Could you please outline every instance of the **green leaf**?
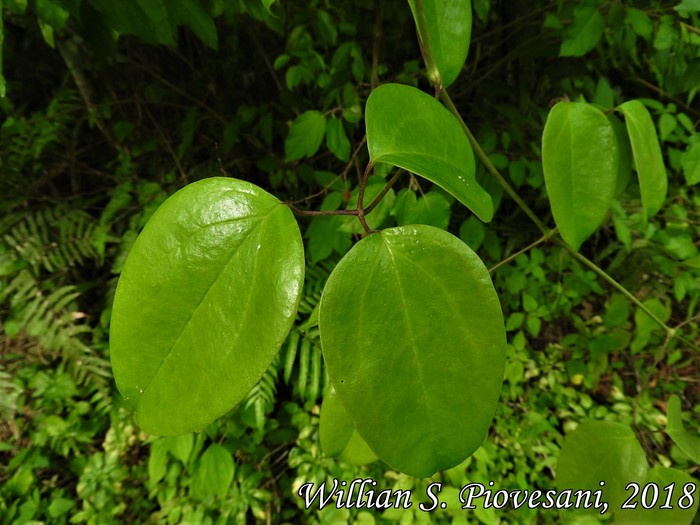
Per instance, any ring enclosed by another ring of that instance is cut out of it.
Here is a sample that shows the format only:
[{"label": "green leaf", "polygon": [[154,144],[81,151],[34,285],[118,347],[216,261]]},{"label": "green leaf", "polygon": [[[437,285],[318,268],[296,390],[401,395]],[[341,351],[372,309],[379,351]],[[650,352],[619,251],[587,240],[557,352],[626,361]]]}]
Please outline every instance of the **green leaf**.
[{"label": "green leaf", "polygon": [[681,160],[683,171],[687,185],[691,186],[700,183],[700,140],[697,140],[689,145]]},{"label": "green leaf", "polygon": [[[172,37],[167,38],[165,41],[160,40],[163,36],[162,28],[157,28],[143,9],[139,2],[135,2],[127,0],[91,0],[88,4],[102,14],[104,21],[111,31],[116,31],[122,34],[133,34],[138,36],[148,43],[155,44],[168,44],[172,42]],[[173,2],[174,5],[180,2]]]},{"label": "green leaf", "polygon": [[346,162],[349,161],[351,145],[348,139],[341,120],[336,118],[330,118],[326,123],[326,141],[328,148],[338,159]]},{"label": "green leaf", "polygon": [[149,478],[149,483],[154,487],[159,481],[165,477],[167,470],[168,461],[167,454],[167,445],[161,440],[157,440],[151,444],[151,448],[147,466]]},{"label": "green leaf", "polygon": [[363,465],[376,461],[377,457],[355,430],[354,423],[340,401],[332,385],[324,397],[320,419],[319,437],[322,449],[328,456],[335,457],[341,460],[354,465]]},{"label": "green leaf", "polygon": [[413,87],[395,84],[386,84],[375,89],[368,98],[366,108],[366,130],[368,147],[371,161],[376,164],[382,162],[402,167],[437,184],[471,210],[483,221],[488,222],[493,218],[493,204],[489,195],[476,181],[474,156],[468,141],[459,124],[452,114],[434,98]]},{"label": "green leaf", "polygon": [[460,463],[480,446],[487,432],[497,404],[505,366],[505,331],[500,305],[486,268],[475,253],[454,236],[432,226],[416,225],[388,229],[364,238],[341,260],[327,281],[319,306],[319,328],[325,361],[333,384],[357,431],[378,457],[394,468],[417,477],[426,477]]},{"label": "green leaf", "polygon": [[291,161],[298,160],[304,157],[312,157],[318,150],[325,134],[326,122],[325,117],[319,111],[311,110],[303,113],[296,118],[292,124],[287,138],[285,142],[285,161]]},{"label": "green leaf", "polygon": [[478,250],[484,240],[485,232],[483,224],[473,217],[470,217],[461,224],[459,231],[459,238],[474,251]]},{"label": "green leaf", "polygon": [[550,112],[543,133],[542,158],[545,181],[554,219],[564,240],[576,250],[597,229],[604,219],[611,205],[617,184],[620,153],[614,128],[605,115],[592,105],[575,102],[558,102]]},{"label": "green leaf", "polygon": [[276,354],[290,329],[298,305],[303,277],[303,246],[297,224],[290,210],[269,194],[248,182],[226,178],[210,178],[189,185],[170,197],[155,213],[133,246],[123,269],[114,300],[110,335],[112,367],[117,385],[125,400],[136,407],[137,420],[144,430],[155,435],[173,435],[199,430],[240,402],[260,378]]},{"label": "green leaf", "polygon": [[566,436],[560,452],[556,469],[556,485],[559,490],[601,490],[600,482],[605,481],[601,500],[608,503],[610,509],[619,509],[628,496],[624,489],[629,482],[641,483],[644,479],[647,471],[646,457],[633,431],[627,426],[617,423],[605,421],[585,421],[575,430]]},{"label": "green leaf", "polygon": [[689,13],[694,12],[700,12],[700,0],[682,0],[681,3],[674,7],[674,10],[681,12]]},{"label": "green leaf", "polygon": [[682,419],[681,412],[681,401],[678,396],[674,395],[669,398],[667,405],[667,424],[666,429],[668,434],[677,446],[689,457],[696,463],[700,464],[700,436],[691,434],[685,430]]},{"label": "green leaf", "polygon": [[200,500],[204,500],[211,496],[217,496],[220,498],[225,498],[233,479],[235,467],[233,459],[230,452],[224,447],[220,445],[214,444],[209,446],[196,463],[192,477],[190,488],[190,493],[193,499]]},{"label": "green leaf", "polygon": [[408,189],[402,189],[396,199],[393,206],[392,213],[396,218],[398,225],[417,224],[425,224],[437,227],[446,230],[449,223],[450,213],[450,204],[446,197],[438,191],[431,191],[418,198],[412,190]]},{"label": "green leaf", "polygon": [[[615,514],[615,523],[619,525],[688,525],[692,523],[698,509],[697,487],[691,499],[687,497],[683,498],[684,493],[683,488],[689,484],[696,487],[698,481],[686,473],[679,470],[658,466],[649,470],[643,484],[639,485],[640,490],[638,496],[630,501],[630,505],[636,503],[636,507],[632,510],[622,509]],[[632,496],[633,490],[627,492],[627,496]],[[680,505],[689,507],[684,510]],[[657,486],[655,491],[653,485]]]},{"label": "green leaf", "polygon": [[605,22],[602,16],[595,7],[587,6],[581,6],[574,9],[574,20],[571,26],[566,30],[565,35],[560,48],[559,56],[568,56],[579,57],[584,55],[593,49],[599,42],[603,34],[605,27]]},{"label": "green leaf", "polygon": [[179,0],[175,1],[163,0],[156,1],[163,1],[168,8],[168,12],[172,26],[185,25],[190,27],[197,37],[209,47],[215,50],[218,50],[218,38],[216,26],[213,19],[203,8],[198,0]]},{"label": "green leaf", "polygon": [[653,24],[649,16],[644,11],[630,7],[627,10],[627,19],[631,25],[636,34],[649,41],[653,33]]},{"label": "green leaf", "polygon": [[450,86],[459,75],[467,57],[471,38],[472,16],[471,0],[455,0],[431,1],[423,2],[424,12],[428,35],[421,34],[414,0],[408,0],[416,23],[421,41],[426,49],[426,35],[428,39],[433,59],[440,75],[441,87],[446,88]]},{"label": "green leaf", "polygon": [[664,203],[667,190],[667,176],[654,124],[646,107],[639,101],[633,100],[620,105],[617,109],[624,114],[628,133],[630,140],[635,165],[639,179],[640,188],[645,218],[651,217],[657,213]]}]

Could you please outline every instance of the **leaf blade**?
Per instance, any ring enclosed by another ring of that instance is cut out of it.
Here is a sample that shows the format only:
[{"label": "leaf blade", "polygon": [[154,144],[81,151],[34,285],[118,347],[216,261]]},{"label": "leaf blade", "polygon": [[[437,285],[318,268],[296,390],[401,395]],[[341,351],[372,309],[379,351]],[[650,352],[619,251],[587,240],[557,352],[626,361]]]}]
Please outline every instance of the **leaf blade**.
[{"label": "leaf blade", "polygon": [[505,334],[500,306],[486,269],[476,255],[465,245],[451,234],[430,226],[418,225],[390,229],[366,237],[351,250],[331,274],[322,295],[319,312],[319,324],[322,346],[329,374],[343,405],[354,422],[356,430],[379,458],[401,471],[419,477],[428,477],[436,471],[456,466],[481,445],[495,411],[505,366]]},{"label": "leaf blade", "polygon": [[386,162],[408,170],[440,186],[472,211],[485,223],[493,218],[493,204],[490,196],[476,181],[474,156],[468,141],[456,119],[435,99],[413,87],[395,84],[386,84],[374,90],[368,98],[366,108],[367,140],[370,158],[373,163]]},{"label": "leaf blade", "polygon": [[170,197],[153,216],[134,245],[125,264],[115,297],[110,335],[112,367],[119,391],[137,409],[137,419],[144,430],[157,435],[180,434],[198,430],[229,410],[247,394],[268,367],[290,329],[298,304],[303,276],[303,249],[297,225],[290,211],[273,197],[250,183],[234,179],[212,178],[193,183]]},{"label": "leaf blade", "polygon": [[298,116],[293,122],[286,140],[285,141],[285,160],[289,162],[312,156],[318,151],[324,136],[326,127],[325,117],[319,111],[313,110],[309,110]]},{"label": "leaf blade", "polygon": [[[620,152],[614,129],[606,117],[596,108],[587,104],[572,102],[559,102],[550,112],[544,129],[542,143],[542,160],[546,187],[554,219],[564,240],[576,250],[597,229],[604,219],[611,205],[617,183]],[[601,155],[600,151],[608,151],[608,155]]]},{"label": "leaf blade", "polygon": [[645,218],[653,217],[663,205],[666,196],[668,183],[665,167],[654,124],[648,111],[642,103],[636,100],[632,100],[622,104],[618,108],[624,115],[633,155],[634,161],[638,176]]},{"label": "leaf blade", "polygon": [[[454,82],[460,73],[468,55],[471,37],[472,15],[471,0],[448,0],[439,2],[424,2],[423,6],[425,15],[429,41],[434,60],[440,74],[441,87],[447,88]],[[418,23],[414,0],[408,0],[414,17],[421,41],[425,42],[426,35],[420,35],[420,24]]]},{"label": "leaf blade", "polygon": [[[608,502],[611,509],[619,509],[626,498],[625,488],[629,482],[643,482],[647,472],[646,456],[633,431],[627,426],[617,423],[605,421],[586,421],[566,436],[558,459],[556,471],[556,486],[561,490],[571,489],[596,490],[603,490],[602,501]],[[599,486],[601,481],[605,482],[604,487]]]}]

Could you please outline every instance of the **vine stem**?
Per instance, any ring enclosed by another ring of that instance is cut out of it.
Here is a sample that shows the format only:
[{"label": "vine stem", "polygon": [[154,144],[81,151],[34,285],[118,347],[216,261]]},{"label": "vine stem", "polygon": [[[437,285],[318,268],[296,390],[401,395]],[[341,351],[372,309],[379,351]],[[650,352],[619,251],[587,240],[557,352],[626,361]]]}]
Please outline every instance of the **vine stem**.
[{"label": "vine stem", "polygon": [[632,302],[658,324],[663,327],[666,332],[672,337],[676,334],[676,330],[668,326],[660,319],[647,307],[623,286],[598,266],[583,255],[569,247],[562,239],[556,239],[555,242],[566,249],[580,262],[595,272]]},{"label": "vine stem", "polygon": [[506,192],[541,231],[548,239],[556,232],[545,225],[528,205],[524,202],[491,162],[462,118],[448,94],[446,89],[441,90],[440,97],[447,108],[458,120],[468,139],[476,155],[483,164],[487,170],[498,182]]},{"label": "vine stem", "polygon": [[527,246],[507,257],[496,264],[487,271],[490,273],[492,273],[499,268],[507,264],[520,255],[525,253],[535,247],[549,239],[544,235],[538,239]]},{"label": "vine stem", "polygon": [[[441,99],[447,108],[459,121],[476,155],[491,175],[495,177],[499,184],[542,232],[545,240],[556,236],[557,230],[548,228],[539,218],[529,206],[524,202],[491,162],[471,132],[459,113],[446,90],[442,89],[440,95]],[[660,319],[638,299],[623,286],[601,268],[574,249],[560,238],[554,238],[555,242],[565,249],[580,262],[592,270],[621,293],[660,326],[665,330],[669,338],[678,337],[685,341],[685,339],[679,337],[676,330],[670,327]]]},{"label": "vine stem", "polygon": [[358,199],[356,213],[357,211],[357,216],[365,231],[368,234],[372,233],[371,229],[368,225],[365,218],[365,212],[363,207],[364,195],[368,179],[371,172],[373,168],[373,164],[370,160],[367,165],[363,174],[363,175],[358,194]]},{"label": "vine stem", "polygon": [[422,54],[428,71],[428,78],[435,86],[436,98],[442,90],[442,84],[439,70],[435,61],[429,36],[427,21],[424,8],[423,0],[415,0],[414,3],[416,18],[418,26],[418,37]]}]

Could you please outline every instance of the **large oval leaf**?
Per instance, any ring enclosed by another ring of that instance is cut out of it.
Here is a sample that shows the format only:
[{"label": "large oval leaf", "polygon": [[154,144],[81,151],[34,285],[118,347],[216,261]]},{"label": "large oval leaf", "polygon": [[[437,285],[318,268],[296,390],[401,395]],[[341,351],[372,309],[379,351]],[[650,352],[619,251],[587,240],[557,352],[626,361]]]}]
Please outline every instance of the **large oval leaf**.
[{"label": "large oval leaf", "polygon": [[364,238],[341,260],[328,279],[319,307],[319,327],[324,356],[332,382],[357,431],[379,458],[398,470],[417,477],[426,477],[460,463],[480,446],[486,434],[498,401],[505,363],[505,332],[501,309],[487,270],[476,254],[457,238],[432,226],[416,225],[388,229]]},{"label": "large oval leaf", "polygon": [[[427,27],[427,35],[421,33],[414,0],[409,0],[409,2],[425,53],[428,47],[431,51],[433,60],[439,72],[441,87],[446,88],[453,83],[460,73],[468,54],[471,36],[472,18],[471,0],[442,0],[438,2],[430,1],[423,3],[424,11]],[[426,38],[430,40],[426,47]],[[435,78],[430,79],[435,82]]]},{"label": "large oval leaf", "polygon": [[559,102],[550,112],[543,133],[542,158],[545,182],[554,218],[562,238],[576,250],[601,224],[611,206],[617,183],[620,153],[614,127],[601,111],[589,104],[574,102]]},{"label": "large oval leaf", "polygon": [[[576,490],[603,490],[601,501],[608,502],[610,512],[620,509],[622,504],[629,495],[624,491],[627,484],[632,482],[641,483],[645,478],[648,469],[645,454],[632,430],[627,426],[617,423],[605,421],[588,421],[583,423],[575,430],[566,436],[558,460],[556,472],[556,485],[561,490],[569,489]],[[597,512],[602,509],[588,509]],[[604,486],[599,485],[601,481],[605,482]]]},{"label": "large oval leaf", "polygon": [[666,431],[676,445],[690,458],[696,463],[700,463],[700,436],[692,434],[685,430],[682,418],[681,401],[677,395],[672,395],[667,402],[667,422]]},{"label": "large oval leaf", "polygon": [[370,158],[373,163],[383,162],[395,165],[421,176],[442,187],[472,211],[483,221],[488,222],[493,218],[493,204],[490,196],[475,180],[475,160],[467,138],[454,116],[434,98],[413,87],[395,84],[386,84],[375,89],[368,98],[366,108],[366,132]]},{"label": "large oval leaf", "polygon": [[[639,494],[631,501],[629,505],[637,504],[633,510],[621,509],[615,514],[615,525],[690,525],[698,511],[697,480],[684,472],[674,469],[658,466],[649,470],[643,483],[639,485]],[[693,494],[684,497],[684,487]],[[626,496],[631,496],[635,493],[630,489]]]},{"label": "large oval leaf", "polygon": [[319,431],[319,438],[322,449],[327,455],[355,465],[363,465],[375,461],[377,457],[355,430],[355,425],[340,401],[332,384],[324,398],[320,416]]},{"label": "large oval leaf", "polygon": [[666,196],[668,180],[654,124],[648,111],[642,103],[637,100],[633,100],[620,105],[617,109],[623,113],[632,149],[633,157],[639,180],[642,203],[645,219],[654,215],[659,211],[663,204]]},{"label": "large oval leaf", "polygon": [[124,266],[114,301],[110,335],[112,367],[118,388],[126,400],[136,407],[138,423],[149,433],[161,435],[180,434],[200,429],[229,410],[244,397],[264,373],[290,329],[298,306],[303,276],[303,247],[297,223],[289,209],[268,193],[247,182],[226,178],[211,178],[194,183],[177,192],[158,209],[135,243]]}]

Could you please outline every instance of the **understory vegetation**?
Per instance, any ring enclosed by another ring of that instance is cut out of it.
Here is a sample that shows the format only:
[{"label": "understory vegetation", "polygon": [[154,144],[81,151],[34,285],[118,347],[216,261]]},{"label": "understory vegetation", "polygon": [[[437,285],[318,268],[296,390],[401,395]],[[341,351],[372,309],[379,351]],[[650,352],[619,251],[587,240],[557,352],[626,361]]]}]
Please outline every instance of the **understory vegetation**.
[{"label": "understory vegetation", "polygon": [[[493,165],[531,208],[553,228],[541,159],[543,128],[551,107],[559,100],[583,100],[609,110],[632,98],[642,100],[656,125],[668,177],[668,194],[660,213],[647,221],[637,184],[617,195],[603,225],[579,249],[670,328],[666,330],[561,245],[548,240],[477,159],[477,179],[494,200],[494,220],[485,224],[438,186],[404,171],[367,218],[372,228],[427,223],[461,238],[486,264],[501,302],[508,339],[505,378],[490,434],[476,453],[459,466],[423,480],[398,473],[380,461],[358,466],[327,456],[319,445],[319,413],[329,382],[321,352],[317,308],[325,282],[338,261],[365,233],[354,216],[304,216],[302,211],[356,208],[367,153],[364,119],[365,102],[373,88],[389,82],[411,85],[431,94],[410,8],[406,1],[177,0],[166,14],[147,4],[90,0],[6,0],[3,5],[2,69],[6,93],[0,107],[0,523],[414,523],[561,523],[567,513],[542,509],[461,509],[459,489],[475,482],[512,490],[553,489],[563,438],[585,420],[616,422],[631,426],[651,465],[680,469],[698,480],[699,466],[666,434],[669,397],[679,396],[684,429],[695,438],[700,430],[700,139],[700,3],[690,0],[679,2],[598,0],[517,2],[473,0],[472,40],[466,63],[449,94]],[[141,431],[115,386],[109,362],[109,325],[116,284],[128,252],[145,224],[166,198],[190,182],[217,176],[236,177],[262,187],[296,208],[306,251],[305,279],[297,319],[277,358],[241,404],[199,433],[157,439]],[[335,479],[376,479],[375,489],[410,490],[417,496],[411,509],[305,508],[298,488]],[[441,497],[449,506],[427,514],[418,509],[432,480],[443,482]],[[367,183],[365,201],[371,203],[394,173],[379,165]]]}]

